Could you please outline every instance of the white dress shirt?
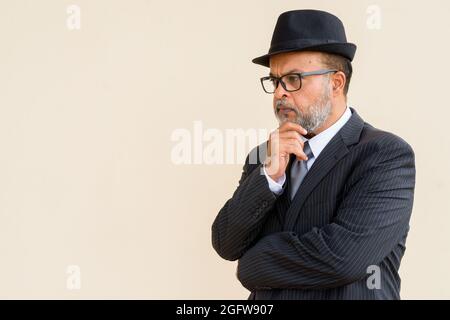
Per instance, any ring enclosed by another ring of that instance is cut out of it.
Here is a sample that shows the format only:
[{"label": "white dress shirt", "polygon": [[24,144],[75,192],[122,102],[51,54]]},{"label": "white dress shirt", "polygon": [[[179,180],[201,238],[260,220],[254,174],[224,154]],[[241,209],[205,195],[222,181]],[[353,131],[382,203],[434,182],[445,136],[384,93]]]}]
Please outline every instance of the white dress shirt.
[{"label": "white dress shirt", "polygon": [[[303,141],[308,141],[310,147],[314,157],[310,157],[307,161],[307,166],[309,171],[315,160],[330,141],[337,133],[346,123],[351,117],[352,113],[348,105],[342,116],[331,126],[325,130],[310,139],[306,139],[305,137],[301,136]],[[269,187],[271,191],[277,195],[281,194],[283,190],[283,186],[286,180],[286,174],[283,175],[278,181],[274,181],[267,173],[264,166],[264,173],[268,181]]]}]

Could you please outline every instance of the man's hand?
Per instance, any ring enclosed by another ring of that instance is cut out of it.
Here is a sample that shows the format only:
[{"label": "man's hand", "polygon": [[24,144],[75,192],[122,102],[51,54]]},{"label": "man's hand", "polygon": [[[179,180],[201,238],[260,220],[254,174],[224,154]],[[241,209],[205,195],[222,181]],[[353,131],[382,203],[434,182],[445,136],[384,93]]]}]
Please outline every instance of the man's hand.
[{"label": "man's hand", "polygon": [[306,160],[308,159],[306,155],[303,151],[304,144],[301,138],[301,135],[305,135],[307,132],[304,128],[297,124],[290,122],[286,122],[280,126],[277,130],[271,133],[269,137],[267,157],[264,165],[267,173],[273,181],[278,181],[284,174],[289,162],[290,154],[295,154],[298,160]]}]

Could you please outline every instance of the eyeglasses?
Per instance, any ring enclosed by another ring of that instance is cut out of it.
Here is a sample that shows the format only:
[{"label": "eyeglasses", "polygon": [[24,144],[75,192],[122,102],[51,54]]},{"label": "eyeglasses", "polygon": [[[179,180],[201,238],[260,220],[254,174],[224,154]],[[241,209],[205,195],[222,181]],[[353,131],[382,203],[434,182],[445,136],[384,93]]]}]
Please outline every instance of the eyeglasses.
[{"label": "eyeglasses", "polygon": [[318,75],[322,75],[335,72],[338,72],[338,70],[326,69],[322,69],[324,70],[319,70],[315,71],[299,73],[290,73],[278,78],[279,77],[270,76],[262,77],[260,80],[264,90],[266,93],[270,94],[274,93],[277,88],[280,82],[282,86],[287,92],[291,92],[299,90],[302,86],[302,78],[307,76]]}]

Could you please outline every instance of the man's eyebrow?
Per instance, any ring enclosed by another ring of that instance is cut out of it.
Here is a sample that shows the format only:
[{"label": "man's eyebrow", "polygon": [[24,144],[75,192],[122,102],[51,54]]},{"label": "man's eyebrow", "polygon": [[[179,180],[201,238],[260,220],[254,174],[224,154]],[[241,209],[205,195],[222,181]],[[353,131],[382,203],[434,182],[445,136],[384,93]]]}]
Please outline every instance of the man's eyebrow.
[{"label": "man's eyebrow", "polygon": [[[292,73],[300,73],[304,72],[298,69],[294,69],[292,70],[291,70],[283,74],[284,75]],[[269,76],[273,77],[277,77],[275,75],[270,72],[269,75]]]}]

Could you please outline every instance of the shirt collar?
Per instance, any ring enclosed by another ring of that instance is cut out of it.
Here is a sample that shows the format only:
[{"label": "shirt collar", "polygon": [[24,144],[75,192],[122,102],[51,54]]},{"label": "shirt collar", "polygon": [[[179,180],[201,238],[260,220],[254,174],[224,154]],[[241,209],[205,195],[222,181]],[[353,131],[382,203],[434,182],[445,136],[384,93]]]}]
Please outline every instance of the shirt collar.
[{"label": "shirt collar", "polygon": [[313,137],[309,139],[302,137],[304,141],[308,141],[310,147],[314,157],[316,159],[329,142],[351,117],[352,113],[349,107],[347,106],[343,114],[335,123],[325,130]]}]

